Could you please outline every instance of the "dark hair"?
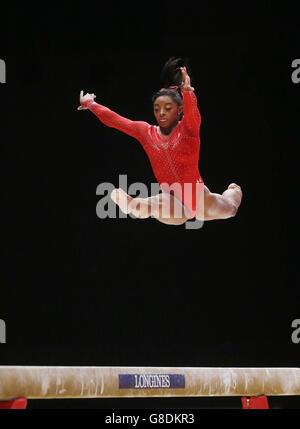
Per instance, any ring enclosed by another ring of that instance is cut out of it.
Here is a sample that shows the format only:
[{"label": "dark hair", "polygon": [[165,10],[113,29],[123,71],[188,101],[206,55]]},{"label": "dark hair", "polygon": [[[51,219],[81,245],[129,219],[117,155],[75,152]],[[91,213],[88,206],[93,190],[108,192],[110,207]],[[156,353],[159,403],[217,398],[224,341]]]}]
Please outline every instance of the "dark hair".
[{"label": "dark hair", "polygon": [[[181,58],[171,57],[167,61],[164,65],[161,71],[160,78],[162,84],[165,89],[160,90],[155,93],[152,98],[153,103],[159,96],[166,95],[170,96],[179,106],[182,106],[182,96],[180,88],[182,81],[182,73],[179,67],[186,67],[189,75],[190,73],[188,69],[189,67],[187,61]],[[172,90],[174,89],[169,89],[168,90],[169,86],[176,86],[178,87],[177,91]]]}]

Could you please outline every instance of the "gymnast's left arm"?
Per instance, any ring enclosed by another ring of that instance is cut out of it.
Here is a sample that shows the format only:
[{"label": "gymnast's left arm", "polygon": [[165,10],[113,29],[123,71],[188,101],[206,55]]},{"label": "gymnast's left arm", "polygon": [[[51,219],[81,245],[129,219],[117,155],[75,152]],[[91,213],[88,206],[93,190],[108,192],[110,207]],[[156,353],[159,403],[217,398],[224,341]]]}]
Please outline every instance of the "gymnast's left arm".
[{"label": "gymnast's left arm", "polygon": [[182,79],[181,90],[183,97],[183,115],[184,115],[182,120],[185,124],[188,129],[194,134],[195,133],[198,137],[201,123],[201,116],[199,110],[197,106],[197,99],[194,93],[194,89],[191,85],[190,77],[188,75],[185,67],[181,67],[182,75]]}]

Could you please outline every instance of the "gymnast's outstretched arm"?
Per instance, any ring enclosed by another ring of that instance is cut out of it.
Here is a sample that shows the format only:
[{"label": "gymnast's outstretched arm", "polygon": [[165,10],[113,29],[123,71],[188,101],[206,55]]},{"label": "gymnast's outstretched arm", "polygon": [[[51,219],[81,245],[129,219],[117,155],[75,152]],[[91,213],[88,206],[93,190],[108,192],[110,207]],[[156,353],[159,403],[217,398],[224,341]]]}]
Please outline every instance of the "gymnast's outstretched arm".
[{"label": "gymnast's outstretched arm", "polygon": [[80,92],[80,105],[77,110],[83,110],[88,109],[94,113],[102,123],[106,125],[117,129],[137,139],[140,139],[150,126],[147,122],[141,121],[133,121],[122,116],[113,111],[106,107],[95,102],[93,98],[96,98],[95,94],[87,94],[83,96],[83,91]]},{"label": "gymnast's outstretched arm", "polygon": [[185,67],[181,67],[182,75],[182,79],[181,92],[183,96],[183,117],[182,121],[185,125],[188,130],[193,134],[199,137],[199,133],[201,122],[201,116],[197,106],[197,99],[194,93],[194,89],[191,85],[190,77],[188,75]]}]

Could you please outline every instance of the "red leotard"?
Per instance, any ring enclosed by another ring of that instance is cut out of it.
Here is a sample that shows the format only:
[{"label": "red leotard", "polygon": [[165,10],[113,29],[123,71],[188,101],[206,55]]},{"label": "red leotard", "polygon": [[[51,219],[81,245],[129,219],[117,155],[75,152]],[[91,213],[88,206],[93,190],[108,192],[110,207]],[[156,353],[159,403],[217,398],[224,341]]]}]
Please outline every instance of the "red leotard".
[{"label": "red leotard", "polygon": [[186,215],[189,219],[195,217],[198,209],[200,194],[203,190],[204,184],[198,169],[198,163],[200,147],[200,133],[201,116],[197,107],[197,99],[193,91],[182,91],[183,97],[183,118],[176,127],[168,138],[162,138],[159,127],[143,121],[133,121],[121,116],[104,106],[100,105],[92,100],[87,100],[84,105],[90,110],[106,125],[117,129],[135,138],[141,143],[149,158],[155,176],[163,191],[171,193],[180,200],[189,211]]}]

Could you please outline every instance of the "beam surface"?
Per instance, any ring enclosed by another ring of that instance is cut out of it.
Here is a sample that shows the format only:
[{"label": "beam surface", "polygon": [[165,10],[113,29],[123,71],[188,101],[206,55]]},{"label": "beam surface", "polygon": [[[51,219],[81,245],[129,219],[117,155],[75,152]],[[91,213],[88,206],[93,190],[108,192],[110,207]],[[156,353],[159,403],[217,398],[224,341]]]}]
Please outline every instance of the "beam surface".
[{"label": "beam surface", "polygon": [[300,368],[227,368],[167,367],[99,367],[19,366],[0,366],[0,400],[6,400],[18,397],[24,397],[28,399],[80,398],[147,397],[170,397],[251,396],[264,395],[268,396],[287,395],[300,395]]}]

